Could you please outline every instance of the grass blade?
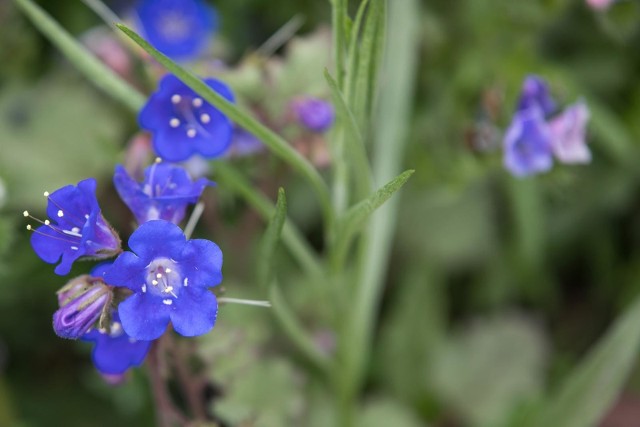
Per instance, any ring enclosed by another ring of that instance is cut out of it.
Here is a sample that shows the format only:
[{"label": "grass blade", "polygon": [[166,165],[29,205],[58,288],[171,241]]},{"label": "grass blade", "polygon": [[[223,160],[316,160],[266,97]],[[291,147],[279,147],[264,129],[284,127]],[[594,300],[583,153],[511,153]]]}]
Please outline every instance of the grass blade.
[{"label": "grass blade", "polygon": [[257,269],[257,281],[261,286],[266,286],[272,282],[274,277],[273,268],[274,255],[281,235],[286,218],[287,204],[284,189],[280,188],[278,192],[278,197],[276,203],[275,210],[268,225],[260,245]]}]

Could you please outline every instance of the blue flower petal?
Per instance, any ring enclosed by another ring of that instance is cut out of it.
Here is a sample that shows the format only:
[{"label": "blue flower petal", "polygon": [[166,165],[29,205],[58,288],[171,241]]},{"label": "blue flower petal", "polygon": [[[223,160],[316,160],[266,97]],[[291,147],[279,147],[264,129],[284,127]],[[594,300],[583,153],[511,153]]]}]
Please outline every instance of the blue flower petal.
[{"label": "blue flower petal", "polygon": [[163,257],[177,259],[181,254],[186,243],[186,238],[182,230],[176,225],[170,222],[162,220],[154,220],[142,224],[131,236],[128,242],[130,248],[134,252],[142,259],[148,262],[157,257]]},{"label": "blue flower petal", "polygon": [[124,331],[131,337],[137,340],[153,340],[159,338],[165,331],[170,319],[169,310],[168,306],[163,305],[157,298],[147,294],[136,293],[120,303],[118,310]]},{"label": "blue flower petal", "polygon": [[212,293],[204,289],[191,288],[189,289],[184,289],[180,296],[170,311],[171,320],[175,331],[184,336],[196,336],[204,334],[213,328],[217,317],[217,299]]},{"label": "blue flower petal", "polygon": [[205,288],[212,287],[218,284],[222,281],[222,275],[221,270],[223,259],[222,251],[216,244],[210,241],[202,239],[189,240],[180,257],[183,267],[183,276],[188,277],[190,286]]},{"label": "blue flower petal", "polygon": [[144,282],[144,269],[148,262],[130,252],[123,252],[104,273],[103,276],[105,283],[112,286],[126,287],[136,292],[140,291],[141,287]]}]

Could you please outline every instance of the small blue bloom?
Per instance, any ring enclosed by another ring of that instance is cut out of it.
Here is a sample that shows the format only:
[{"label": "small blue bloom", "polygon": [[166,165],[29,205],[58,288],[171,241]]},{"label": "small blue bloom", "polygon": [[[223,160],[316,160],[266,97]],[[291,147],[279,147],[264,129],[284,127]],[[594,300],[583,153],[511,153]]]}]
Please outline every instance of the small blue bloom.
[{"label": "small blue bloom", "polygon": [[326,131],[333,125],[335,118],[335,112],[331,103],[322,99],[311,97],[303,97],[293,101],[292,106],[294,112],[298,120],[303,126],[312,131],[321,133]]},{"label": "small blue bloom", "polygon": [[72,280],[57,292],[60,308],[53,314],[53,329],[59,337],[70,339],[78,339],[93,327],[100,317],[107,305],[111,303],[112,295],[109,287],[100,279],[85,275]]},{"label": "small blue bloom", "polygon": [[[68,274],[74,261],[82,257],[88,257],[101,259],[111,257],[120,252],[120,241],[117,235],[103,217],[95,195],[96,187],[96,180],[91,178],[79,182],[76,186],[68,185],[50,194],[44,193],[48,197],[47,216],[52,219],[44,221],[42,226],[38,227],[31,236],[31,245],[38,256],[46,262],[51,264],[61,261],[55,269],[55,274],[64,275]],[[25,216],[31,216],[25,211]]]},{"label": "small blue bloom", "polygon": [[[199,154],[206,158],[213,158],[222,155],[231,143],[232,131],[232,122],[216,108],[205,101],[191,89],[174,76],[169,74],[160,81],[159,89],[153,93],[139,114],[138,119],[140,126],[152,133],[152,143],[157,154],[164,159],[172,162],[183,161],[195,154]],[[221,81],[214,79],[207,79],[203,81],[226,99],[233,102],[234,96],[230,89]]]},{"label": "small blue bloom", "polygon": [[159,219],[166,220],[177,224],[183,219],[188,205],[196,203],[206,186],[216,184],[204,178],[192,181],[185,169],[179,166],[161,162],[152,165],[146,168],[144,181],[139,183],[132,179],[121,164],[116,166],[114,177],[114,184],[121,198],[134,214],[139,224],[152,220]]},{"label": "small blue bloom", "polygon": [[522,90],[518,104],[518,111],[527,110],[534,106],[539,107],[545,117],[553,113],[556,108],[556,104],[549,91],[547,83],[539,77],[534,75],[527,76],[523,84]]},{"label": "small blue bloom", "polygon": [[176,333],[186,336],[194,336],[206,333],[214,326],[217,314],[217,301],[215,295],[207,289],[218,284],[222,281],[222,253],[217,245],[210,241],[201,239],[187,240],[181,229],[173,223],[162,220],[154,220],[142,224],[131,236],[128,243],[132,252],[123,252],[104,276],[106,282],[112,285],[126,287],[132,290],[134,294],[119,304],[119,314],[125,332],[133,338],[140,340],[152,340],[161,336],[171,320]]},{"label": "small blue bloom", "polygon": [[534,107],[516,112],[504,137],[504,165],[514,176],[522,177],[548,171],[552,167],[553,159],[551,147],[549,127],[545,121],[541,108]]},{"label": "small blue bloom", "polygon": [[128,336],[123,329],[117,311],[113,315],[110,331],[102,331],[95,328],[81,338],[85,341],[89,341],[95,343],[92,353],[92,360],[97,370],[108,378],[123,374],[131,367],[140,366],[144,360],[153,342],[147,341],[136,340]]},{"label": "small blue bloom", "polygon": [[149,43],[166,55],[175,59],[190,59],[196,57],[202,53],[216,28],[217,17],[214,9],[201,0],[140,0],[136,7],[136,12],[144,34]]}]

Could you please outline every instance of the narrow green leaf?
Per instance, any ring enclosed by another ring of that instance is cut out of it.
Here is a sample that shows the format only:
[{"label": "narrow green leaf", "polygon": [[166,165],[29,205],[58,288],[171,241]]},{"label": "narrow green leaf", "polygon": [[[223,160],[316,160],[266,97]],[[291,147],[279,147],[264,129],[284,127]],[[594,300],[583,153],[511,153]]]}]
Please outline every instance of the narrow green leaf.
[{"label": "narrow green leaf", "polygon": [[346,26],[345,24],[348,17],[347,12],[347,5],[346,0],[330,0],[332,7],[332,19],[334,60],[336,69],[336,73],[338,85],[340,88],[344,88],[345,65],[344,63],[345,59],[346,39]]},{"label": "narrow green leaf", "polygon": [[640,296],[616,322],[582,362],[565,381],[557,392],[551,395],[547,403],[543,405],[537,417],[531,418],[535,421],[527,425],[530,427],[591,427],[597,425],[620,393],[636,361],[640,347]]},{"label": "narrow green leaf", "polygon": [[338,87],[337,83],[325,68],[324,75],[330,88],[333,101],[345,132],[344,139],[344,149],[346,156],[342,161],[352,166],[352,170],[355,176],[356,197],[360,199],[364,197],[370,192],[371,186],[371,172],[369,162],[361,134],[358,128],[354,115],[347,105]]},{"label": "narrow green leaf", "polygon": [[119,77],[110,69],[101,62],[88,51],[67,32],[40,7],[30,0],[14,0],[17,5],[32,22],[67,58],[70,62],[100,89],[137,113],[147,99],[139,92]]},{"label": "narrow green leaf", "polygon": [[[245,176],[239,173],[227,163],[223,161],[214,162],[214,172],[216,179],[222,183],[227,190],[235,192],[251,205],[267,222],[276,214],[276,209],[270,200],[263,194],[257,191],[248,181]],[[284,223],[282,231],[282,239],[291,254],[298,262],[308,275],[317,276],[322,274],[322,268],[317,260],[317,255],[304,238],[302,234],[291,220],[287,218]]]},{"label": "narrow green leaf", "polygon": [[329,360],[318,349],[309,336],[304,330],[300,322],[296,317],[294,312],[287,304],[283,297],[278,283],[273,283],[270,287],[269,299],[272,305],[272,310],[278,322],[285,333],[298,350],[306,357],[308,361],[326,376],[328,374]]},{"label": "narrow green leaf", "polygon": [[332,263],[335,268],[339,268],[345,257],[352,238],[358,230],[360,230],[365,223],[367,218],[378,208],[384,204],[392,195],[404,185],[415,171],[413,170],[407,170],[376,191],[364,200],[350,208],[337,224],[337,238],[334,250]]},{"label": "narrow green leaf", "polygon": [[322,178],[316,169],[299,153],[284,140],[270,129],[263,125],[242,108],[228,101],[209,87],[199,78],[183,68],[158,51],[136,33],[123,24],[117,24],[118,28],[159,62],[163,66],[183,82],[233,121],[251,133],[264,143],[272,152],[290,165],[302,175],[307,178],[316,192],[323,210],[327,224],[330,228],[333,221],[333,213],[328,190]]},{"label": "narrow green leaf", "polygon": [[286,218],[287,204],[284,189],[280,188],[279,190],[274,213],[273,214],[263,237],[259,251],[257,270],[257,281],[260,285],[265,286],[269,285],[274,278],[273,271],[274,254],[276,250],[283,228]]}]

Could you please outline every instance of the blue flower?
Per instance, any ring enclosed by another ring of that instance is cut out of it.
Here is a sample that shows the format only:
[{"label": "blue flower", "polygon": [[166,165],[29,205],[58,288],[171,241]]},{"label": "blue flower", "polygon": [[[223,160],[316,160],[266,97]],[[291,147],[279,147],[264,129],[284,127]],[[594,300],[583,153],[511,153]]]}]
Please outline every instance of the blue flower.
[{"label": "blue flower", "polygon": [[146,39],[156,48],[166,55],[175,59],[191,59],[202,53],[216,28],[217,17],[214,9],[201,0],[141,0],[136,7],[137,16]]},{"label": "blue flower", "polygon": [[545,117],[553,113],[556,108],[556,104],[553,98],[551,97],[547,83],[539,77],[534,75],[529,75],[524,81],[518,105],[518,111],[527,110],[535,106],[539,107]]},{"label": "blue flower", "polygon": [[586,127],[589,117],[589,111],[585,101],[580,101],[568,107],[560,114],[552,119],[549,124],[551,135],[551,146],[555,155],[560,162],[569,164],[576,163],[589,163],[591,160],[591,153],[586,144]]},{"label": "blue flower", "polygon": [[[202,99],[192,90],[173,75],[167,75],[161,80],[158,91],[153,93],[139,114],[138,120],[141,127],[151,132],[153,145],[157,154],[164,159],[175,162],[185,160],[195,154],[199,154],[206,158],[213,158],[222,155],[231,143],[232,131],[232,122],[216,108]],[[226,99],[233,102],[234,97],[230,89],[221,81],[214,79],[207,79],[203,81]]]},{"label": "blue flower", "polygon": [[[76,186],[68,185],[50,194],[44,193],[48,198],[47,215],[52,219],[44,221],[42,226],[38,227],[31,236],[31,245],[38,256],[46,262],[53,264],[60,261],[59,265],[55,268],[55,274],[64,275],[68,274],[74,261],[82,257],[87,257],[100,259],[112,257],[120,251],[120,241],[117,235],[103,218],[95,196],[96,186],[96,180],[91,178],[80,182]],[[24,216],[30,216],[26,210]],[[26,227],[31,230],[31,225]]]},{"label": "blue flower", "polygon": [[535,106],[517,112],[514,116],[504,138],[504,165],[514,176],[522,177],[548,171],[553,166],[553,159],[551,147],[549,127],[545,121],[541,108]]},{"label": "blue flower", "polygon": [[292,106],[294,112],[298,120],[303,126],[312,131],[321,133],[326,131],[332,126],[335,119],[335,112],[332,104],[327,101],[318,98],[310,97],[304,97],[293,101]]},{"label": "blue flower", "polygon": [[188,205],[196,203],[206,186],[216,184],[204,178],[192,181],[185,169],[179,166],[161,162],[146,168],[144,181],[139,183],[132,179],[121,164],[116,166],[114,177],[114,184],[121,198],[134,214],[139,224],[152,220],[159,219],[166,220],[177,224],[183,219]]},{"label": "blue flower", "polygon": [[102,374],[108,377],[117,376],[123,374],[131,367],[140,366],[144,360],[150,348],[152,342],[133,339],[124,332],[117,312],[114,312],[111,325],[109,331],[94,329],[81,338],[85,341],[89,341],[95,343],[92,353],[92,360],[97,370]]},{"label": "blue flower", "polygon": [[60,308],[53,314],[53,329],[59,337],[70,339],[76,339],[82,336],[94,326],[107,306],[111,303],[112,295],[110,288],[100,279],[87,275],[83,275],[72,280],[57,292]]},{"label": "blue flower", "polygon": [[112,285],[126,287],[135,293],[119,304],[119,314],[125,332],[133,338],[140,340],[153,340],[162,335],[171,320],[174,330],[183,336],[194,336],[206,333],[214,326],[217,314],[217,299],[207,288],[220,284],[222,277],[222,253],[216,244],[210,241],[201,239],[187,240],[181,229],[173,223],[162,220],[154,220],[142,224],[131,236],[128,243],[132,252],[123,252],[104,276],[106,282]]}]

